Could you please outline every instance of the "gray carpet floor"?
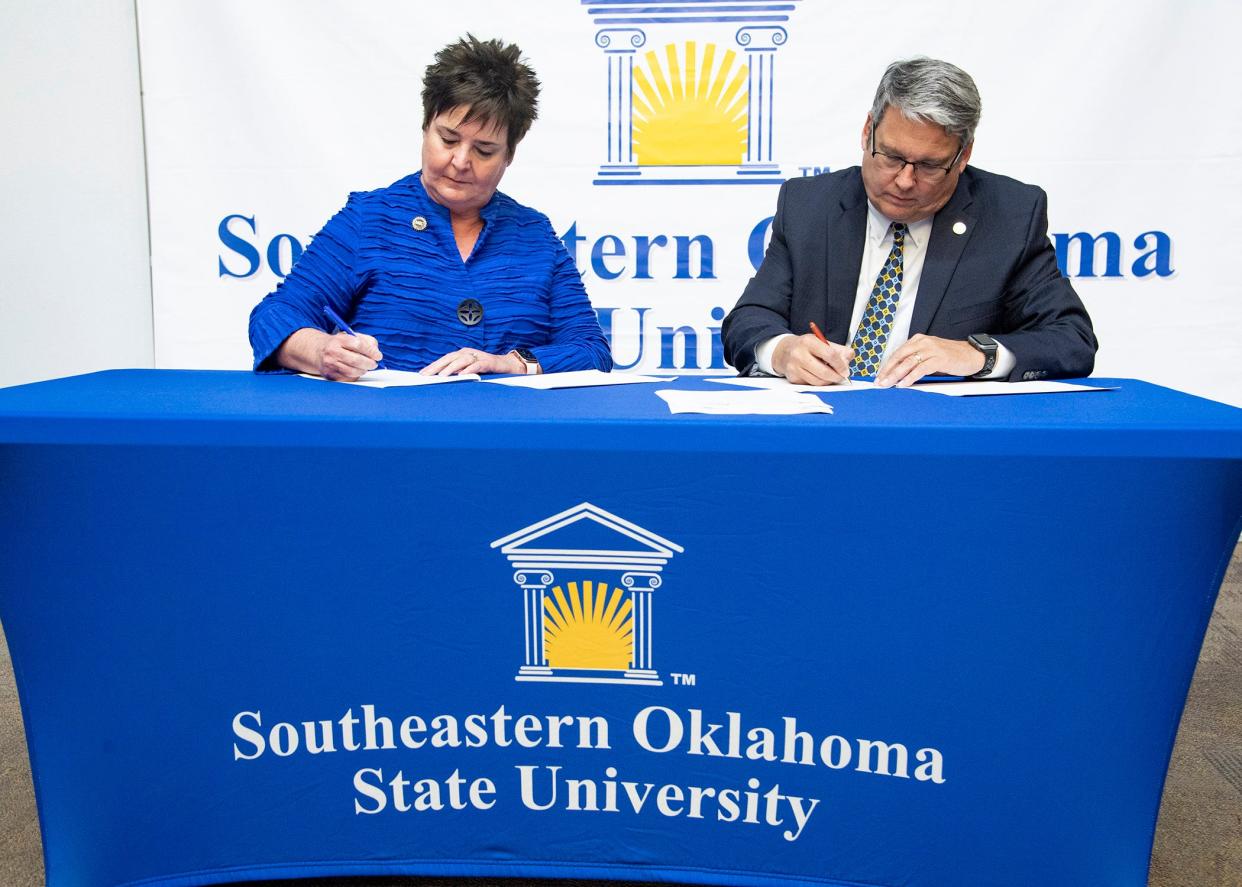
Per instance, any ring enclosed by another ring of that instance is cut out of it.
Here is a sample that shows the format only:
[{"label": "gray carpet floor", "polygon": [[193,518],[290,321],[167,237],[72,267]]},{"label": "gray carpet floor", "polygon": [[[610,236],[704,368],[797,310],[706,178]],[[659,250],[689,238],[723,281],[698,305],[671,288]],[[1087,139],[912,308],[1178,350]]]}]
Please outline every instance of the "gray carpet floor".
[{"label": "gray carpet floor", "polygon": [[[1242,887],[1242,543],[1235,552],[1221,590],[1200,657],[1178,736],[1161,806],[1149,876],[1149,887]],[[41,887],[44,883],[40,838],[26,747],[8,650],[0,630],[0,884],[4,887]],[[431,887],[431,880],[404,878],[331,878],[300,882],[308,887]],[[472,880],[473,887],[525,884],[525,882]],[[290,884],[286,882],[264,882],[264,887]]]}]

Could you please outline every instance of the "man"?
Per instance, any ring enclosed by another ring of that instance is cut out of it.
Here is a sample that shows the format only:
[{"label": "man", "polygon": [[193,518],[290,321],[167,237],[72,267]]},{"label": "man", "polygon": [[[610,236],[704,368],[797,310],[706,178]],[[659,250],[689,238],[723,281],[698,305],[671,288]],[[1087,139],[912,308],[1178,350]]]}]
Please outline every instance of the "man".
[{"label": "man", "polygon": [[723,324],[725,358],[744,375],[775,374],[799,384],[830,385],[851,377],[875,380],[879,386],[909,386],[930,373],[1012,381],[1089,375],[1097,346],[1088,312],[1060,270],[1047,235],[1046,197],[1042,189],[967,166],[982,106],[975,84],[967,73],[946,62],[922,58],[892,63],[882,78],[862,132],[862,166],[786,182],[781,189],[764,262]]}]

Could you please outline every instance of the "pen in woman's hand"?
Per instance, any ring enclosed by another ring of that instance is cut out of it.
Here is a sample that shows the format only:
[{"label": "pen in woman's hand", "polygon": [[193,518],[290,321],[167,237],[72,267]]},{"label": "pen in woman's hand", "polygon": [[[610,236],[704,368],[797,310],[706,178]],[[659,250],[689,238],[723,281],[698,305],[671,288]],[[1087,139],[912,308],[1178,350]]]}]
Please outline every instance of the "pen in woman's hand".
[{"label": "pen in woman's hand", "polygon": [[[353,337],[358,336],[347,323],[329,306],[325,304],[323,307],[323,311],[328,318],[343,332]],[[377,363],[376,369],[385,369],[382,360]]]}]

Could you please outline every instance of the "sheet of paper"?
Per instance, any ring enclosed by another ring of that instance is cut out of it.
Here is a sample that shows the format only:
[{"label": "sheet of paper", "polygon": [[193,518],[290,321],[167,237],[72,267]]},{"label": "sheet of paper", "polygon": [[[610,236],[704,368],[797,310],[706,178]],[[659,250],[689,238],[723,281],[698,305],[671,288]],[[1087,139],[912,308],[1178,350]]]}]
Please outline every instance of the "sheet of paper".
[{"label": "sheet of paper", "polygon": [[873,382],[861,380],[853,380],[849,386],[842,384],[826,386],[800,385],[791,383],[782,377],[708,377],[706,381],[749,388],[775,391],[829,394],[869,390],[876,387]]},{"label": "sheet of paper", "polygon": [[1036,381],[1016,382],[994,381],[920,383],[912,386],[912,390],[952,396],[1014,395],[1027,394],[1085,392],[1115,390],[1115,386],[1107,387],[1100,387],[1052,381]]},{"label": "sheet of paper", "polygon": [[[464,374],[453,376],[423,376],[416,372],[385,369],[377,369],[364,374],[358,381],[337,383],[373,388],[407,387],[466,381],[480,381],[478,374]],[[328,381],[317,375],[302,373],[305,378]]]},{"label": "sheet of paper", "polygon": [[833,408],[816,397],[797,393],[779,393],[767,391],[687,391],[671,389],[663,389],[655,391],[668,405],[673,414],[688,413],[723,415],[793,415],[813,413],[833,413]]},{"label": "sheet of paper", "polygon": [[484,379],[487,383],[544,390],[583,387],[648,383],[667,383],[673,381],[675,377],[659,377],[622,373],[607,373],[596,370],[575,371]]}]

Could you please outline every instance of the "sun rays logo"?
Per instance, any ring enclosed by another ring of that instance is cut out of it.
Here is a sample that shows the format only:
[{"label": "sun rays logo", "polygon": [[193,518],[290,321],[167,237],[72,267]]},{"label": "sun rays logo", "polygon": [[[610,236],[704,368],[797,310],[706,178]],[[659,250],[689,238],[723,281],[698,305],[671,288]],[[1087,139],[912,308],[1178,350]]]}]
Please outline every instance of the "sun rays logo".
[{"label": "sun rays logo", "polygon": [[[639,166],[682,166],[698,163],[713,165],[740,165],[746,157],[748,125],[747,93],[745,87],[748,70],[732,50],[725,51],[718,67],[714,66],[717,46],[708,44],[700,55],[695,41],[687,41],[680,57],[676,44],[665,46],[667,71],[656,52],[647,52],[644,63],[634,71],[635,87],[633,129],[634,152]],[[695,132],[695,139],[686,138],[686,132]]]},{"label": "sun rays logo", "polygon": [[679,545],[589,503],[583,503],[492,542],[514,567],[513,581],[522,589],[524,605],[524,659],[515,680],[658,685],[663,683],[654,665],[652,638],[654,592],[662,586],[662,569],[674,555],[684,551]]},{"label": "sun rays logo", "polygon": [[623,4],[618,0],[580,0],[599,27],[594,39],[607,61],[607,154],[593,183],[600,185],[715,184],[779,184],[785,180],[773,155],[776,52],[789,38],[785,24],[799,0],[752,0],[745,2],[650,0],[641,4]]}]

